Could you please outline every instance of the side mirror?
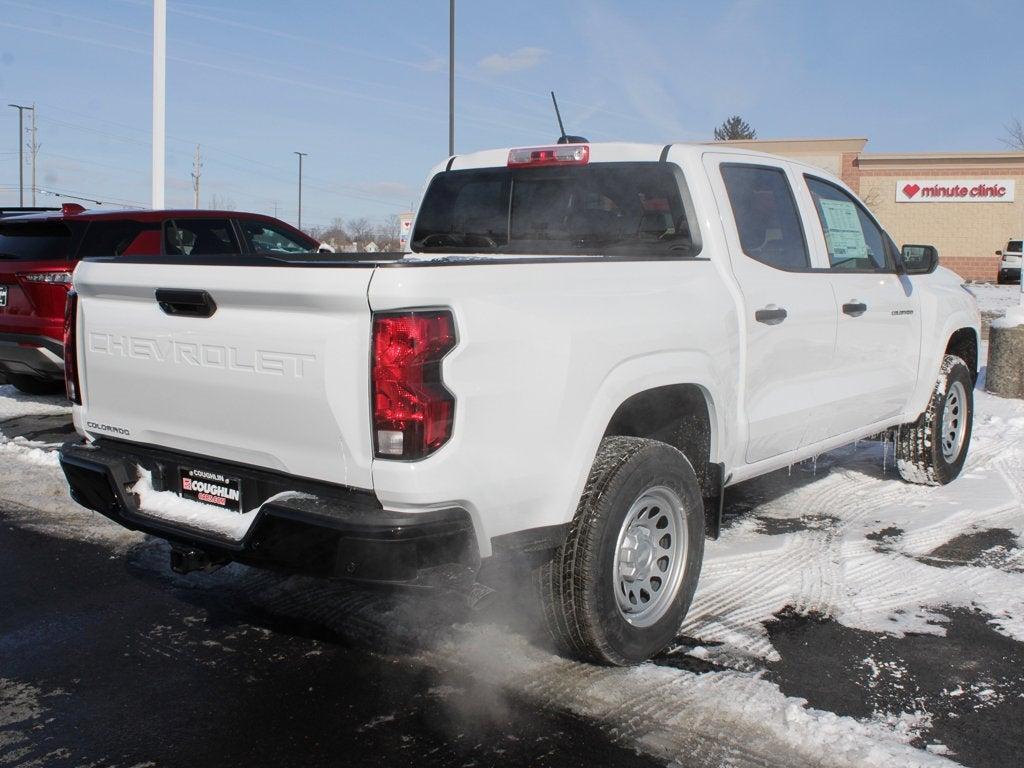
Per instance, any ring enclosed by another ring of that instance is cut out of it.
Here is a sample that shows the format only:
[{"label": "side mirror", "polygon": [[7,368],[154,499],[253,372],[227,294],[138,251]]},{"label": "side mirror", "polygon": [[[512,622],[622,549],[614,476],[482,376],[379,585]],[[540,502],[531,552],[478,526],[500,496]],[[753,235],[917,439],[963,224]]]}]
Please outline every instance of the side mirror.
[{"label": "side mirror", "polygon": [[1003,255],[1003,251],[1001,250],[996,250],[995,253],[996,256],[1001,256]]},{"label": "side mirror", "polygon": [[901,250],[901,259],[907,274],[928,274],[934,272],[939,262],[938,250],[933,246],[927,245],[904,245]]}]

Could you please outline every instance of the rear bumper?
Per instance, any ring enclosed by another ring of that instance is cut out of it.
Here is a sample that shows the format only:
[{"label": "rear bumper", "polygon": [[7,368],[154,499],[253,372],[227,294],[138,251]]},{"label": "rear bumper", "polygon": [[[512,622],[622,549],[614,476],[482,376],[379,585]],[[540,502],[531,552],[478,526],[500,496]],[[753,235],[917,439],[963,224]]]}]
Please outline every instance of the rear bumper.
[{"label": "rear bumper", "polygon": [[63,380],[63,347],[62,343],[46,336],[8,333],[0,332],[0,376],[12,374],[50,380]]},{"label": "rear bumper", "polygon": [[[431,582],[439,576],[446,580],[477,572],[479,557],[470,515],[458,507],[410,514],[385,511],[371,492],[301,479],[261,469],[215,461],[112,440],[102,440],[90,445],[74,442],[63,445],[59,458],[75,501],[106,516],[125,527],[155,535],[181,547],[199,550],[217,558],[320,576],[337,576],[375,582]],[[299,491],[303,496],[264,502],[242,541],[231,541],[206,532],[150,516],[139,508],[137,496],[128,490],[139,478],[139,466],[151,472],[156,490],[175,490],[180,466],[199,467],[241,478],[246,508],[285,491]]]}]

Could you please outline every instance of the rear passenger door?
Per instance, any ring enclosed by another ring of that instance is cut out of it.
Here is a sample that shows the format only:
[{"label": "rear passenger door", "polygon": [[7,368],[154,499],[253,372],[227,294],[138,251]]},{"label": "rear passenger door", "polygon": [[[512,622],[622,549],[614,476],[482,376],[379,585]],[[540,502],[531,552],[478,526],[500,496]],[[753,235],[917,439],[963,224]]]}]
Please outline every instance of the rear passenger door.
[{"label": "rear passenger door", "polygon": [[828,273],[834,296],[838,320],[835,365],[828,384],[836,404],[829,426],[822,434],[807,433],[804,443],[810,444],[826,437],[836,436],[892,418],[902,412],[916,386],[921,338],[919,300],[908,277],[897,274],[895,252],[891,241],[860,201],[836,184],[811,174],[805,174],[805,188],[817,214],[812,239],[813,247],[821,249],[828,261]]},{"label": "rear passenger door", "polygon": [[705,154],[705,165],[717,199],[730,254],[730,262],[744,299],[745,357],[742,406],[749,431],[746,458],[749,464],[797,450],[808,430],[820,432],[829,422],[833,396],[823,385],[832,368],[837,323],[836,306],[828,274],[815,270],[794,189],[795,178],[786,162],[752,157],[750,162],[737,162],[737,155]]}]

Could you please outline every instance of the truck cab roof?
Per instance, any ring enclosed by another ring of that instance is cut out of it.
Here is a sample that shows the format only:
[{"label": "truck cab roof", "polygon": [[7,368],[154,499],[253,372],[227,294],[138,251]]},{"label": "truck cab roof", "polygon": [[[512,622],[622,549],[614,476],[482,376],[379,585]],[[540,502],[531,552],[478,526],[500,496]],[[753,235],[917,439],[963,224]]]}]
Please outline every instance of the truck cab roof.
[{"label": "truck cab roof", "polygon": [[[561,148],[584,146],[589,147],[589,163],[660,161],[670,150],[676,158],[682,154],[698,157],[707,152],[794,162],[789,158],[785,158],[746,148],[718,143],[688,143],[684,142],[664,144],[620,142],[594,142],[584,145],[557,145]],[[527,147],[505,147],[456,155],[435,167],[433,171],[501,167],[508,165],[509,153],[513,150]],[[538,147],[557,146],[553,144]]]}]

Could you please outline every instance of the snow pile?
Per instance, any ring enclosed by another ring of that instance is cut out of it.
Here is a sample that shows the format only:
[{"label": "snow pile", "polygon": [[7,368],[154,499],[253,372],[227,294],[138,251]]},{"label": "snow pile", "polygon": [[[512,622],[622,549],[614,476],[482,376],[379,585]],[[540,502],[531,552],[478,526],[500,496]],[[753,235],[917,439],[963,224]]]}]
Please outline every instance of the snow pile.
[{"label": "snow pile", "polygon": [[1024,325],[1024,306],[1009,307],[1003,316],[992,321],[991,327],[1003,329],[1012,328],[1019,326]]},{"label": "snow pile", "polygon": [[16,437],[10,440],[4,438],[0,434],[0,459],[9,458],[16,458],[22,461],[38,465],[55,467],[59,466],[59,458],[53,447],[47,444],[28,440],[22,437]]},{"label": "snow pile", "polygon": [[67,399],[62,395],[27,395],[20,392],[11,385],[1,385],[0,390],[0,420],[28,415],[39,415],[71,412],[71,407]]}]

